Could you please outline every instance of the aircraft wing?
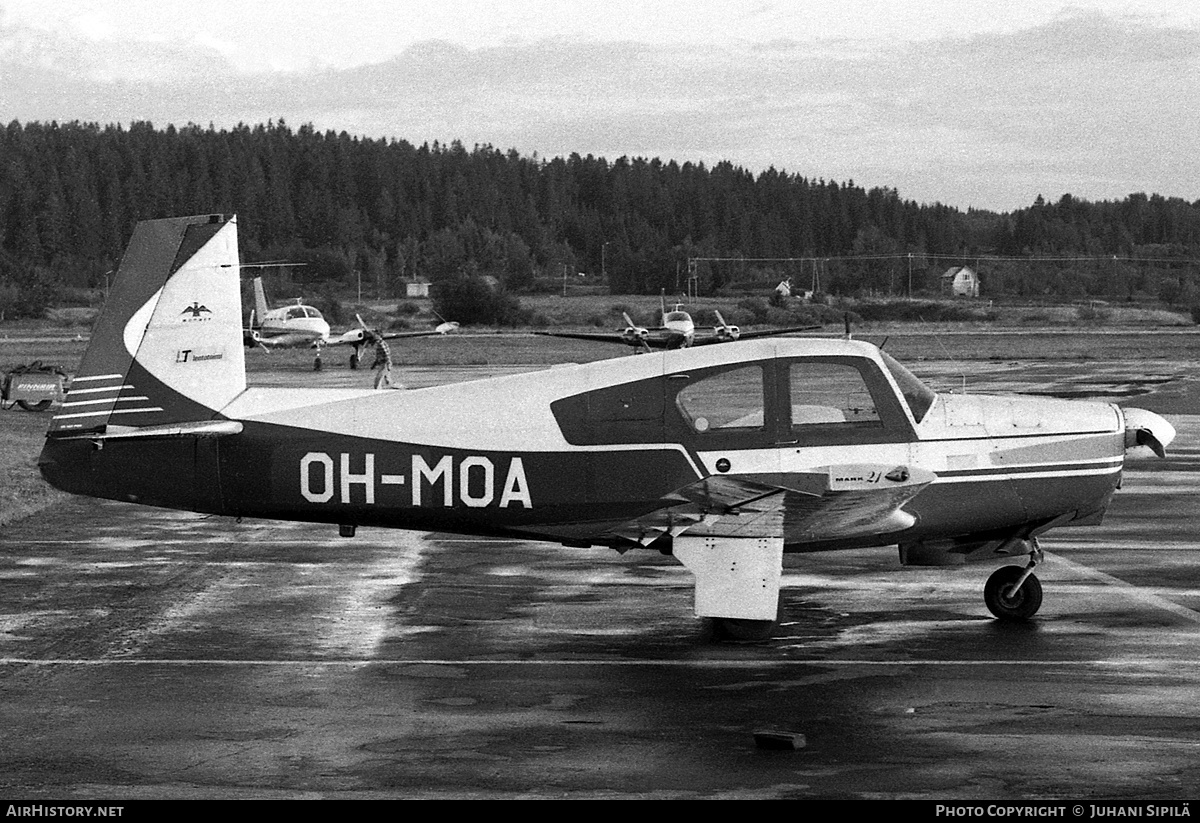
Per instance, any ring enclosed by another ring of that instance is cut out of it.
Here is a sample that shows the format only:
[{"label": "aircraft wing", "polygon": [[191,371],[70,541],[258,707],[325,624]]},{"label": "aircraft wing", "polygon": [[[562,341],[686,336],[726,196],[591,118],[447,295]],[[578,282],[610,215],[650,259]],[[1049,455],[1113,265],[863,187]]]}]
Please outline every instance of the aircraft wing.
[{"label": "aircraft wing", "polygon": [[[907,466],[854,464],[828,466],[804,472],[734,476],[712,475],[676,490],[667,504],[628,522],[580,525],[594,535],[599,531],[646,545],[664,534],[724,537],[783,537],[786,544],[900,532],[915,524],[915,518],[902,508],[937,477],[933,472]],[[574,531],[562,536],[579,538],[581,531]]]},{"label": "aircraft wing", "polygon": [[385,340],[404,338],[412,338],[443,335],[447,333],[445,330],[434,329],[425,331],[395,332],[387,332],[382,335]]},{"label": "aircraft wing", "polygon": [[[811,326],[778,328],[748,332],[740,332],[736,340],[747,340],[768,337],[779,336],[792,333],[812,331],[822,329],[822,325],[809,325]],[[729,338],[716,335],[715,329],[708,329],[702,330],[709,333],[701,335],[702,329],[697,329],[696,335],[691,346],[701,346],[733,341]]]},{"label": "aircraft wing", "polygon": [[[403,338],[414,338],[432,336],[438,336],[445,333],[434,330],[406,332],[388,332],[380,335],[383,339],[388,340]],[[354,335],[355,330],[330,339],[327,344],[331,346],[344,345],[364,345],[365,339],[362,335]]]},{"label": "aircraft wing", "polygon": [[583,340],[593,342],[610,343],[629,346],[645,346],[652,349],[678,348],[678,342],[669,336],[666,329],[658,328],[644,329],[648,333],[640,337],[632,337],[626,332],[598,332],[594,333],[582,332],[534,331],[536,335]]},{"label": "aircraft wing", "polygon": [[369,330],[359,316],[360,327],[349,330],[336,337],[331,337],[327,345],[344,345],[363,346],[368,342],[367,337],[371,335],[377,335],[386,340],[405,338],[413,338],[444,335],[459,328],[459,322],[443,322],[435,328],[421,331],[389,332],[383,332],[376,330]]}]

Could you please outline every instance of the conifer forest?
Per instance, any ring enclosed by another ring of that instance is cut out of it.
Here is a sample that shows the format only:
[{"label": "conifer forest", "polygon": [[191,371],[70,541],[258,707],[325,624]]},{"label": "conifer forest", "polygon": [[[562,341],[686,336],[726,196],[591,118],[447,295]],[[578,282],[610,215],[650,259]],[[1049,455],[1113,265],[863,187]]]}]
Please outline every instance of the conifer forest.
[{"label": "conifer forest", "polygon": [[484,145],[422,144],[272,123],[231,128],[14,121],[0,131],[0,308],[17,317],[105,284],[138,220],[201,213],[237,213],[243,261],[289,260],[307,263],[292,275],[307,289],[344,289],[359,281],[379,297],[403,295],[402,281],[417,278],[436,283],[471,275],[489,276],[510,294],[550,289],[581,273],[613,294],[672,292],[689,276],[704,294],[788,275],[807,286],[811,275],[831,295],[905,295],[934,289],[940,273],[952,265],[979,266],[987,298],[1089,298],[1188,306],[1200,302],[1200,203],[1159,194],[1131,193],[1120,201],[1091,202],[1066,195],[1006,214],[911,201],[893,188],[873,188],[773,168],[756,173],[725,162],[709,166],[680,159],[579,156],[545,158]]}]

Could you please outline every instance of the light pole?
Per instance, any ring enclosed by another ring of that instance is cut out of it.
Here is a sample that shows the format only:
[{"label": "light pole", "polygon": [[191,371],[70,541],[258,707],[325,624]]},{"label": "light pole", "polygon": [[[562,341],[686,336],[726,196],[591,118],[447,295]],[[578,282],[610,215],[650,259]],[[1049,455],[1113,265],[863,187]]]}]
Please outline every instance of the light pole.
[{"label": "light pole", "polygon": [[612,241],[604,241],[602,244],[602,278],[607,285],[606,266],[606,247]]}]

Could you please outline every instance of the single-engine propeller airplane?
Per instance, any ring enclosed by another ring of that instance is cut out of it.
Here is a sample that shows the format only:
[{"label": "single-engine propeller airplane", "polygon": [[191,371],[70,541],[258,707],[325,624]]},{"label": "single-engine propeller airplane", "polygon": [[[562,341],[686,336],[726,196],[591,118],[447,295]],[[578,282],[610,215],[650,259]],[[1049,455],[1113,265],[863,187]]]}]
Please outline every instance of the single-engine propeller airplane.
[{"label": "single-engine propeller airplane", "polygon": [[254,277],[255,308],[251,311],[249,327],[243,331],[243,342],[247,347],[268,349],[278,347],[311,347],[316,349],[315,368],[321,368],[321,352],[324,346],[347,345],[354,347],[349,362],[351,370],[358,367],[364,348],[380,338],[385,340],[443,335],[459,328],[459,323],[443,321],[433,329],[424,331],[389,332],[368,328],[360,316],[356,316],[359,325],[336,336],[332,335],[330,326],[318,309],[304,303],[299,299],[291,305],[270,309],[266,299],[261,277]]},{"label": "single-engine propeller airplane", "polygon": [[674,556],[695,576],[695,612],[735,639],[765,637],[777,616],[783,553],[898,545],[903,564],[939,564],[950,559],[1029,555],[1027,564],[1001,567],[984,586],[985,605],[1000,619],[1027,619],[1039,609],[1043,590],[1031,570],[1042,556],[1037,539],[1051,528],[1099,523],[1131,451],[1163,451],[1175,435],[1171,425],[1155,413],[1097,402],[937,394],[877,347],[861,341],[776,338],[620,359],[402,392],[247,387],[241,333],[236,218],[216,215],[141,222],[134,231],[106,306],[64,403],[53,419],[38,465],[47,481],[67,492],[198,512],[330,523],[349,536],[361,525],[552,541],[571,547],[652,548]]},{"label": "single-engine propeller airplane", "polygon": [[[683,309],[682,304],[676,304],[673,310],[667,311],[664,300],[661,313],[661,324],[656,327],[641,327],[634,323],[627,312],[621,312],[626,326],[611,333],[593,332],[575,332],[537,331],[540,335],[599,342],[623,344],[633,347],[635,353],[649,352],[652,348],[670,350],[769,337],[817,329],[821,326],[811,326],[769,329],[743,333],[738,326],[726,322],[719,311],[715,311],[717,325],[713,327],[697,327],[689,313]],[[696,333],[702,330],[706,333],[701,336]]]}]

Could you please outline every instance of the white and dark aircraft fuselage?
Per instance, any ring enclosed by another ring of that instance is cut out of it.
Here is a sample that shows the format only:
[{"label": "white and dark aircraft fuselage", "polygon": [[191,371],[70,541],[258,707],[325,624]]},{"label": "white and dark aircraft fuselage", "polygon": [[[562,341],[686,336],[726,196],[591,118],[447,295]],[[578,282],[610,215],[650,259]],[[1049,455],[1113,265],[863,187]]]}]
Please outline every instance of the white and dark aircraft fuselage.
[{"label": "white and dark aircraft fuselage", "polygon": [[[411,391],[247,388],[245,381],[236,270],[236,223],[229,217],[156,220],[158,231],[137,230],[130,249],[165,243],[161,254],[138,253],[120,275],[67,400],[52,424],[39,466],[51,484],[74,493],[238,517],[264,517],[337,524],[348,534],[359,525],[521,537],[577,546],[650,547],[672,553],[697,576],[697,613],[727,622],[769,623],[776,614],[782,553],[899,544],[904,562],[931,563],[966,557],[1031,554],[1031,566],[999,583],[998,616],[1027,617],[1018,595],[1037,583],[1028,570],[1039,557],[1035,538],[1052,527],[1097,524],[1119,483],[1128,449],[1165,447],[1175,432],[1160,416],[1099,402],[935,394],[876,346],[849,340],[767,338],[728,346],[690,348]],[[198,301],[213,310],[207,323],[180,323],[179,308]],[[205,239],[191,262],[170,273],[178,245]],[[180,363],[184,347],[197,354]]]}]

